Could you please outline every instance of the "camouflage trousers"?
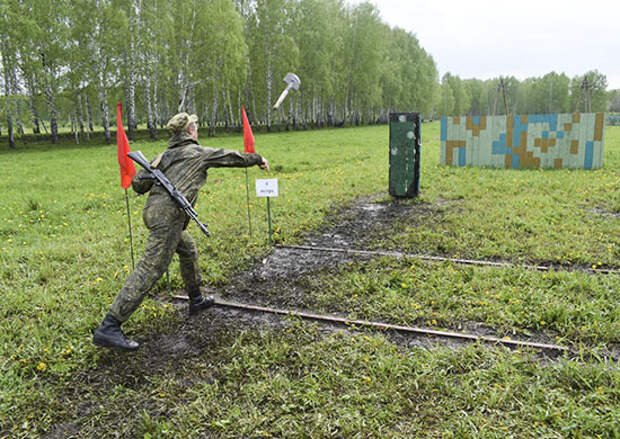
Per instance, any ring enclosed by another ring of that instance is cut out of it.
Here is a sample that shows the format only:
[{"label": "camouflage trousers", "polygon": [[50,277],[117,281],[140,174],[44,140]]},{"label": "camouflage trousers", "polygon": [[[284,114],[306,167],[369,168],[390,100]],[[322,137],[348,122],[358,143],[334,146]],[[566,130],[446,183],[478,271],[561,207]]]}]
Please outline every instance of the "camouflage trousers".
[{"label": "camouflage trousers", "polygon": [[143,220],[150,232],[144,252],[111,306],[109,312],[121,322],[125,322],[141,303],[148,292],[167,269],[175,253],[179,256],[181,275],[188,293],[198,291],[201,281],[197,248],[191,236],[184,229],[187,219],[186,214],[175,206],[169,205],[154,204],[145,208],[143,214]]}]

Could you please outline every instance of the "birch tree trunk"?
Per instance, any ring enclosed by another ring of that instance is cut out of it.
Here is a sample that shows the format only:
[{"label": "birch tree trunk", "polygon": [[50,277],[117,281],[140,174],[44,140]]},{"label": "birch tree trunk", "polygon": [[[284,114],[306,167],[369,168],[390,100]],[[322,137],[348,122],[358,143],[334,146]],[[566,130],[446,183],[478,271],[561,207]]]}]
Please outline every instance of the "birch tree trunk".
[{"label": "birch tree trunk", "polygon": [[301,100],[299,96],[295,99],[294,127],[295,130],[299,130],[300,109],[300,104]]},{"label": "birch tree trunk", "polygon": [[7,103],[6,111],[7,117],[7,121],[8,141],[10,150],[16,148],[13,130],[13,126],[12,115],[13,110],[12,99],[10,89],[10,82],[8,79],[9,75],[8,71],[9,67],[9,61],[5,51],[3,51],[3,66],[5,81],[5,95]]},{"label": "birch tree trunk", "polygon": [[[96,66],[95,77],[95,86],[99,103],[100,114],[102,125],[104,132],[104,137],[107,144],[111,143],[110,123],[108,105],[107,78],[108,80],[107,66],[109,58],[104,55],[105,50],[101,47],[100,43],[93,43],[90,54],[92,64]],[[94,39],[99,41],[104,20],[101,14],[98,14],[97,23],[94,29],[95,33]],[[98,12],[102,11],[101,0],[95,0],[95,6]],[[89,128],[93,131],[91,122],[89,116]],[[88,109],[91,106],[87,105]]]},{"label": "birch tree trunk", "polygon": [[88,128],[90,133],[94,132],[93,122],[92,115],[92,111],[90,103],[90,100],[88,99],[88,95],[84,95],[85,100],[85,104],[87,118]]},{"label": "birch tree trunk", "polygon": [[334,123],[334,117],[333,119],[334,110],[333,105],[334,105],[332,97],[326,99],[324,112],[325,110],[324,119],[326,127],[332,127]]},{"label": "birch tree trunk", "polygon": [[230,126],[231,130],[235,125],[235,121],[230,95],[230,91],[227,87],[226,92],[227,102],[228,108]]},{"label": "birch tree trunk", "polygon": [[79,126],[82,125],[80,121],[80,117],[78,113],[78,110],[76,108],[74,115],[74,132],[76,140],[76,143],[79,144],[79,140],[81,136],[81,131],[83,129]]},{"label": "birch tree trunk", "polygon": [[271,117],[272,85],[272,78],[273,78],[271,57],[269,55],[269,60],[267,65],[266,74],[267,97],[266,108],[267,130],[271,132]]},{"label": "birch tree trunk", "polygon": [[157,138],[157,133],[156,122],[153,121],[153,115],[151,93],[151,84],[150,80],[147,75],[145,78],[145,97],[147,124],[147,130],[148,128],[150,138],[154,140]]},{"label": "birch tree trunk", "polygon": [[100,71],[100,83],[98,86],[98,97],[99,101],[105,140],[107,144],[111,143],[110,125],[109,118],[109,112],[107,102],[107,91],[103,84],[103,72]]},{"label": "birch tree trunk", "polygon": [[20,114],[21,114],[21,105],[19,100],[15,100],[15,121],[18,133],[24,142],[25,142],[25,134],[23,125]]},{"label": "birch tree trunk", "polygon": [[237,127],[239,131],[241,131],[242,125],[241,104],[242,106],[241,100],[242,92],[241,87],[238,87],[237,106],[237,110],[238,122]]},{"label": "birch tree trunk", "polygon": [[58,143],[58,130],[57,111],[54,92],[51,85],[47,84],[45,88],[45,97],[46,103],[48,107],[50,116],[50,129],[52,137],[52,143]]},{"label": "birch tree trunk", "polygon": [[217,88],[214,80],[213,87],[213,97],[212,110],[210,126],[209,134],[212,136],[215,136],[216,132],[217,113],[218,101],[218,97]]},{"label": "birch tree trunk", "polygon": [[[252,69],[250,65],[248,67],[248,81],[246,86],[249,90],[249,93],[251,97],[252,115],[251,113],[250,121],[251,123],[255,123],[258,119],[258,115],[256,109],[256,105],[255,96],[251,87]],[[246,95],[246,99],[247,101],[247,97]]]},{"label": "birch tree trunk", "polygon": [[87,137],[88,139],[88,135],[85,136],[84,119],[84,115],[83,104],[82,100],[81,93],[78,93],[77,99],[78,98],[77,120],[79,127],[79,132],[81,137],[82,135],[82,138]]},{"label": "birch tree trunk", "polygon": [[154,111],[153,118],[154,118],[153,123],[153,128],[156,137],[158,135],[157,126],[160,121],[161,117],[159,111],[159,99],[158,82],[155,77],[153,85],[153,113]]},{"label": "birch tree trunk", "polygon": [[289,108],[286,123],[286,130],[289,131],[292,127],[293,119],[294,119],[293,115],[294,109],[294,99],[290,98],[289,99]]},{"label": "birch tree trunk", "polygon": [[135,136],[135,127],[136,125],[135,118],[135,70],[131,65],[129,68],[126,90],[127,94],[127,119],[128,131],[127,135],[130,140],[134,140]]},{"label": "birch tree trunk", "polygon": [[166,99],[165,94],[163,94],[161,102],[162,104],[162,114],[166,116],[167,117],[160,117],[160,129],[164,129],[165,124],[168,117],[169,117],[170,113],[168,105],[168,101]]},{"label": "birch tree trunk", "polygon": [[[15,65],[11,63],[9,67],[10,79],[11,86],[10,87],[12,96],[21,96],[21,90],[18,83]],[[15,121],[17,128],[17,130],[23,141],[25,135],[23,125],[21,119],[21,103],[18,99],[14,100],[15,117]]]},{"label": "birch tree trunk", "polygon": [[137,127],[136,123],[135,106],[135,94],[136,68],[133,60],[139,58],[136,49],[139,32],[139,15],[141,4],[140,0],[136,1],[132,0],[130,7],[129,30],[129,52],[126,56],[126,63],[128,75],[126,88],[127,92],[127,112],[128,138],[133,141],[135,137],[135,131]]}]

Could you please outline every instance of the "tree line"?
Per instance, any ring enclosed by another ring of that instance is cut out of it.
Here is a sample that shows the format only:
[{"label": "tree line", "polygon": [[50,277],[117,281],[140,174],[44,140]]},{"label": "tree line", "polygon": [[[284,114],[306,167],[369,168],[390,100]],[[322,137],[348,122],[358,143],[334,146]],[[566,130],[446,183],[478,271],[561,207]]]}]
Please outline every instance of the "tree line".
[{"label": "tree line", "polygon": [[[146,125],[150,137],[156,138],[170,116],[180,111],[196,113],[211,135],[218,129],[238,129],[241,119],[241,106],[245,107],[252,126],[268,130],[384,123],[390,111],[419,111],[427,117],[446,115],[572,111],[587,96],[594,112],[606,106],[606,77],[595,71],[573,79],[554,73],[520,82],[512,77],[486,81],[464,80],[448,73],[439,80],[434,58],[424,50],[414,33],[384,24],[376,7],[369,3],[350,5],[341,0],[191,0],[181,3],[159,0],[0,0],[0,84],[3,90],[1,116],[7,131],[10,147],[15,148],[15,133],[24,137],[27,127],[34,133],[44,133],[57,143],[60,126],[69,126],[77,141],[90,135],[96,126],[102,127],[106,142],[111,142],[111,126],[115,121],[114,106],[117,101],[123,101],[128,136],[133,140],[139,123]],[[277,112],[271,107],[285,85],[281,80],[287,72],[296,72],[302,80],[300,91],[291,94]],[[588,77],[590,86],[582,86]]]},{"label": "tree line", "polygon": [[440,94],[436,112],[441,115],[469,115],[536,114],[613,111],[619,90],[607,92],[607,80],[605,75],[594,70],[571,78],[563,73],[552,72],[540,77],[533,77],[520,81],[514,77],[502,77],[484,81],[476,79],[462,79],[447,72],[441,79]]}]

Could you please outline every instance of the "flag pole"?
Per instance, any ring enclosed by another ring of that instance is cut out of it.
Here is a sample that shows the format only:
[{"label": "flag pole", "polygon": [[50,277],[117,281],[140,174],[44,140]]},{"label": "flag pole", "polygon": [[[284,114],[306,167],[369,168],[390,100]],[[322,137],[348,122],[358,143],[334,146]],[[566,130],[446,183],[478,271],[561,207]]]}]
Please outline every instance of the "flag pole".
[{"label": "flag pole", "polygon": [[248,216],[248,222],[249,232],[250,238],[252,235],[251,221],[250,208],[249,187],[248,175],[248,171],[247,168],[243,168],[245,169],[246,185],[246,201]]},{"label": "flag pole", "polygon": [[[244,153],[255,153],[254,145],[255,141],[249,121],[246,113],[245,108],[242,104],[241,108],[242,118],[243,131],[244,147]],[[249,188],[249,183],[247,167],[245,168],[246,186],[246,202],[248,214],[248,221],[249,235],[252,236],[251,221],[250,207]]]},{"label": "flag pole", "polygon": [[126,205],[127,211],[128,225],[130,241],[131,255],[132,266],[132,270],[135,269],[134,257],[133,242],[132,230],[129,204],[128,195],[127,189],[124,189],[125,193]]},{"label": "flag pole", "polygon": [[132,179],[136,173],[135,167],[132,160],[131,160],[126,156],[130,151],[129,141],[128,140],[122,124],[122,106],[121,102],[117,102],[117,156],[120,167],[121,181],[121,185],[125,192],[125,196],[129,231],[131,252],[132,269],[135,269],[135,265],[133,247],[133,237],[131,223],[131,215],[127,189],[131,184]]}]

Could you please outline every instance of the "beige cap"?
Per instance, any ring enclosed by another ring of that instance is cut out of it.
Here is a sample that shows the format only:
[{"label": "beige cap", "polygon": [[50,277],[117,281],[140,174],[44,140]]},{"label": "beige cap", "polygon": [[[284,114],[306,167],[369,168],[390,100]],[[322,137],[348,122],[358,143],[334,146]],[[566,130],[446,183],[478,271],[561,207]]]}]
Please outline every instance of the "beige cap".
[{"label": "beige cap", "polygon": [[187,129],[190,124],[197,121],[198,119],[197,115],[194,114],[190,115],[187,113],[183,112],[177,114],[170,119],[167,124],[168,130],[172,132],[181,132]]}]

